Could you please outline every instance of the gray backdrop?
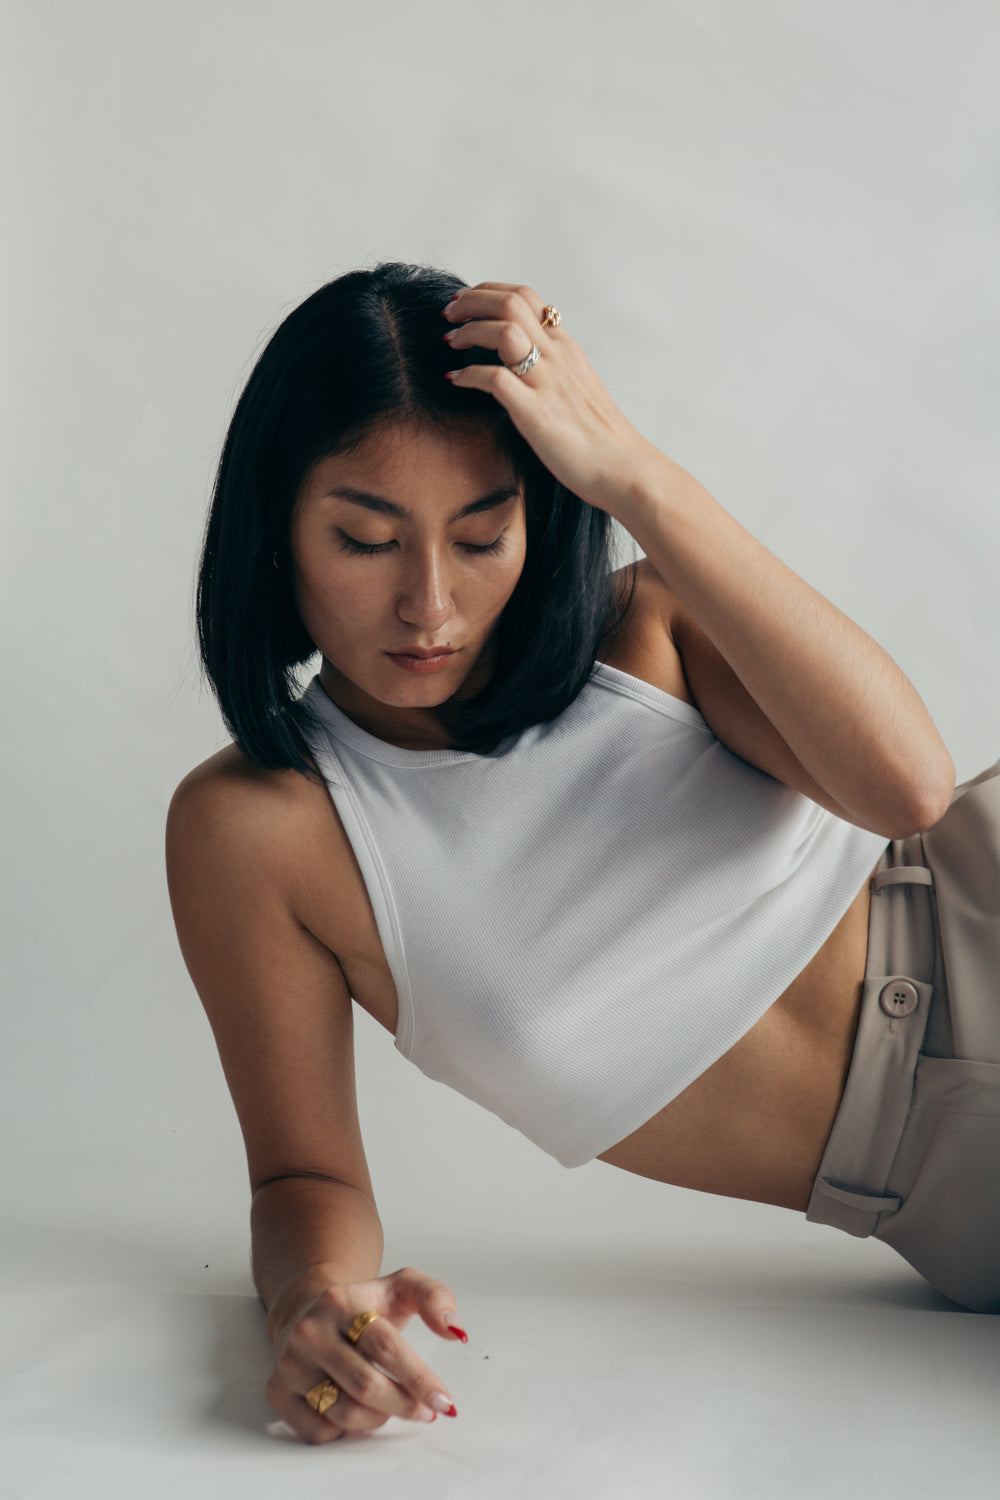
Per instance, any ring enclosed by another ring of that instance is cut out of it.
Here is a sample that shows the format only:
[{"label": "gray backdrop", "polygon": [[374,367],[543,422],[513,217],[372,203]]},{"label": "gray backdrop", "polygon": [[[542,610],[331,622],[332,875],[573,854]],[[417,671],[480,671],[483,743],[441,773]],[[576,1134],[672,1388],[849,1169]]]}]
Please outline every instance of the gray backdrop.
[{"label": "gray backdrop", "polygon": [[[200,683],[191,632],[194,565],[214,462],[238,391],[270,330],[323,280],[386,257],[440,263],[468,279],[525,280],[554,302],[628,416],[772,549],[874,636],[911,676],[966,778],[1000,755],[997,465],[1000,394],[996,70],[1000,29],[992,0],[757,1],[405,4],[175,0],[169,5],[6,0],[2,15],[5,168],[3,596],[6,630],[3,1117],[8,1131],[7,1257],[11,1286],[112,1286],[248,1299],[246,1175],[242,1144],[209,1030],[176,948],[163,874],[162,828],[172,787],[226,739],[213,700]],[[358,1017],[362,1122],[387,1237],[385,1269],[412,1262],[455,1285],[461,1311],[475,1296],[618,1293],[658,1256],[711,1257],[710,1245],[873,1266],[876,1252],[777,1210],[655,1186],[596,1164],[568,1174],[494,1119],[411,1070],[372,1021]],[[17,1442],[30,1441],[31,1417],[14,1408]],[[785,1493],[765,1467],[763,1493]]]}]

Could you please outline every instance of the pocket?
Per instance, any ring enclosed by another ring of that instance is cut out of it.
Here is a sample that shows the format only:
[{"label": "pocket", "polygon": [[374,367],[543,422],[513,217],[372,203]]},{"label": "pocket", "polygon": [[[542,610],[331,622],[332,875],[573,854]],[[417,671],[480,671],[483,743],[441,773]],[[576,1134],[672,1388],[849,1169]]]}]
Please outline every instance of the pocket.
[{"label": "pocket", "polygon": [[881,1218],[874,1233],[908,1261],[934,1288],[973,1311],[1000,1313],[1000,1091],[1000,1065],[972,1060],[920,1056],[917,1064],[912,1104],[886,1188],[902,1198],[898,1212]]},{"label": "pocket", "polygon": [[922,1055],[917,1060],[912,1109],[936,1109],[944,1112],[1000,1117],[1000,1064],[963,1058],[946,1058]]}]

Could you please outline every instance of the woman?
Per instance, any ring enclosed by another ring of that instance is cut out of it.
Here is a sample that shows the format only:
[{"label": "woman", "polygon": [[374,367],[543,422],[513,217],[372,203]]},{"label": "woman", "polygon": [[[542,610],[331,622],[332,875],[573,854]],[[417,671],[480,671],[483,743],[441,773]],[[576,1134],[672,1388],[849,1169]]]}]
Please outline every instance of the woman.
[{"label": "woman", "polygon": [[[400,1333],[416,1313],[441,1337],[464,1339],[450,1289],[411,1267],[380,1277],[381,1232],[358,1126],[352,1055],[352,997],[420,1067],[496,1111],[568,1166],[599,1158],[664,1182],[783,1206],[891,1243],[944,1291],[1000,1300],[1000,1276],[930,1245],[940,1204],[907,1218],[909,1188],[889,1181],[908,1151],[910,1180],[933,1152],[906,1115],[917,1062],[990,1069],[975,1081],[996,1100],[1000,1055],[955,1052],[923,830],[953,826],[954,765],[912,686],[876,644],[744,531],[697,482],[628,424],[552,308],[530,289],[391,263],[338,278],[295,309],[272,337],[240,398],[221,458],[202,562],[198,607],[202,657],[235,741],[185,777],[172,800],[166,838],[171,898],[184,957],[208,1014],[244,1135],[252,1190],[253,1269],[276,1359],[266,1398],[306,1442],[456,1411],[449,1393]],[[646,559],[615,572],[609,560],[612,516],[636,538]],[[321,670],[299,697],[293,670],[319,651]],[[961,863],[943,843],[942,875]]]}]

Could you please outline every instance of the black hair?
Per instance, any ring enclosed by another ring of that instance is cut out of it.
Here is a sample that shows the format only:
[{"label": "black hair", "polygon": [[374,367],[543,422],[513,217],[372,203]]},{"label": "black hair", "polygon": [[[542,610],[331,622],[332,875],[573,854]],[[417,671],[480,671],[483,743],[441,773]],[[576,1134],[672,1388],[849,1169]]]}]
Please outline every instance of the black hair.
[{"label": "black hair", "polygon": [[288,531],[295,499],[309,468],[324,456],[351,451],[378,425],[429,420],[445,431],[472,421],[489,424],[525,486],[526,556],[521,575],[497,623],[495,671],[481,692],[438,708],[457,748],[488,754],[508,735],[557,718],[584,687],[602,643],[616,632],[632,598],[620,596],[613,569],[612,519],[556,483],[491,394],[452,385],[443,372],[467,363],[500,363],[492,350],[452,350],[442,339],[441,307],[465,283],[445,270],[391,262],[347,273],[321,287],[293,310],[270,337],[239,398],[221,451],[203,545],[197,588],[197,630],[202,662],[230,733],[250,760],[262,768],[291,768],[314,776],[306,735],[311,721],[299,699],[295,670],[317,651],[298,615],[293,595]]}]

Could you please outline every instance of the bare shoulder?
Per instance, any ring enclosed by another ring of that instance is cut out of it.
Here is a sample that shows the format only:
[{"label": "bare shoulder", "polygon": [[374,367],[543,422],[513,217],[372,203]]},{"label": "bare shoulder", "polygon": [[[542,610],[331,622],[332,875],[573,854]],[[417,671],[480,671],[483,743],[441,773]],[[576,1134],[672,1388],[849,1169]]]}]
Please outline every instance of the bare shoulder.
[{"label": "bare shoulder", "polygon": [[181,781],[172,796],[167,819],[167,848],[182,857],[187,852],[201,857],[213,846],[226,845],[233,850],[264,859],[273,869],[302,848],[302,838],[329,831],[336,818],[325,786],[291,770],[268,770],[255,766],[236,745],[231,743],[192,769]]},{"label": "bare shoulder", "polygon": [[180,782],[171,801],[167,822],[172,825],[202,827],[206,819],[211,826],[235,821],[249,832],[272,822],[278,827],[288,818],[306,816],[326,799],[323,786],[292,770],[268,770],[255,766],[235,744],[229,744],[192,769]]},{"label": "bare shoulder", "polygon": [[166,826],[166,853],[168,880],[174,904],[187,889],[198,902],[231,900],[240,892],[245,899],[252,890],[259,900],[265,889],[284,904],[329,947],[337,941],[337,914],[354,892],[358,874],[354,855],[325,785],[292,770],[268,770],[257,767],[232,743],[193,768],[180,782],[171,799]]},{"label": "bare shoulder", "polygon": [[634,586],[626,615],[611,648],[602,658],[606,663],[688,703],[694,702],[685,674],[682,660],[675,639],[675,626],[679,613],[679,602],[647,558],[643,557],[633,565],[627,565],[615,573],[620,587],[624,590],[630,570],[634,566]]},{"label": "bare shoulder", "polygon": [[[671,635],[676,616],[680,609],[679,601],[647,557],[643,556],[634,563],[635,578],[634,605],[638,618],[648,626],[653,623]],[[624,579],[628,571],[628,565],[616,572],[616,578]]]}]

